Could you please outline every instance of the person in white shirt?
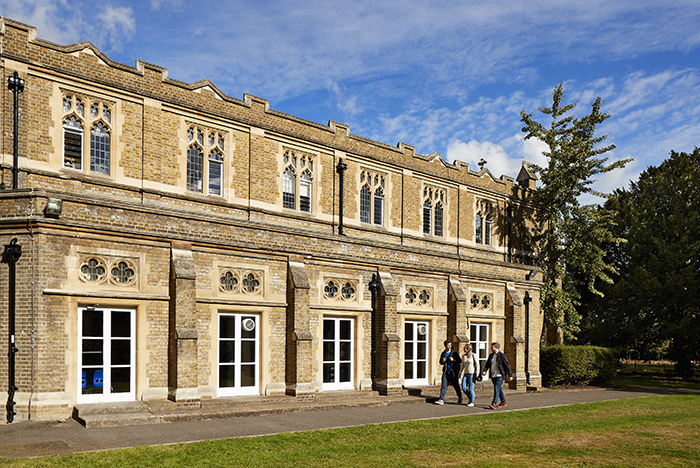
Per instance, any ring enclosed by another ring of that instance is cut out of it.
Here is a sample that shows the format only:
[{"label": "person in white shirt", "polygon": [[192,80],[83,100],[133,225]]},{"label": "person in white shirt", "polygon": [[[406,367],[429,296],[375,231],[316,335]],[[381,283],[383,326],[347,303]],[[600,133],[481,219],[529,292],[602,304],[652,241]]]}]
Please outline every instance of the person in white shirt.
[{"label": "person in white shirt", "polygon": [[462,368],[463,372],[462,383],[462,390],[468,396],[469,401],[467,406],[472,407],[474,406],[475,400],[474,386],[479,370],[479,362],[477,356],[472,351],[471,344],[467,343],[464,346],[464,354],[462,358]]}]

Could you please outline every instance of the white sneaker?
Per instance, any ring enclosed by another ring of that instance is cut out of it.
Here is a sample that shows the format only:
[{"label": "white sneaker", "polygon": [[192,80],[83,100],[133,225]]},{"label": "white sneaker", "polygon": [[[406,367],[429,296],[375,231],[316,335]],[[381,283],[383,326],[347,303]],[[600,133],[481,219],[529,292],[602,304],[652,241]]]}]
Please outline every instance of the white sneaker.
[{"label": "white sneaker", "polygon": [[444,405],[444,401],[441,399],[439,399],[434,402],[434,403],[438,405]]},{"label": "white sneaker", "polygon": [[475,406],[474,405],[474,403],[470,403],[466,406],[471,407]]}]

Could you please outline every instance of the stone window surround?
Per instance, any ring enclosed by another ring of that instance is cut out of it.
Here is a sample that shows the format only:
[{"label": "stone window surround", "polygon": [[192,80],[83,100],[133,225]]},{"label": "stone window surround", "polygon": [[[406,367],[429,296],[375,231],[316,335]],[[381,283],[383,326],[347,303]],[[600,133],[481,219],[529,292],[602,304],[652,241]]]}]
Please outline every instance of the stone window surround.
[{"label": "stone window surround", "polygon": [[[322,277],[321,287],[319,296],[323,302],[330,303],[336,303],[340,304],[345,303],[359,303],[361,299],[361,290],[360,288],[361,282],[359,278],[343,277],[332,275]],[[352,293],[349,298],[344,292],[345,288],[349,284],[352,291]],[[331,284],[335,284],[335,294],[331,296],[328,288]]]},{"label": "stone window surround", "polygon": [[[256,296],[265,297],[266,273],[263,269],[234,267],[218,266],[218,279],[216,286],[219,292],[226,295],[235,295]],[[224,279],[230,277],[236,284],[230,283],[231,287],[230,289],[227,288]],[[257,283],[257,287],[253,286],[254,290],[250,290],[251,285],[246,283],[252,278]]]},{"label": "stone window surround", "polygon": [[404,307],[434,310],[435,306],[435,288],[432,286],[418,285],[410,283],[406,283],[402,289],[401,302]]},{"label": "stone window surround", "polygon": [[[318,175],[320,171],[320,154],[306,150],[282,144],[279,156],[279,173],[281,200],[281,207],[309,214],[317,212],[318,186]],[[289,170],[292,175],[293,192],[286,192],[288,179],[285,175]],[[308,201],[302,200],[302,188],[307,189],[310,193]],[[285,195],[292,195],[294,200],[288,200]],[[302,201],[309,204],[302,208]]]},{"label": "stone window surround", "polygon": [[494,294],[491,292],[479,291],[473,290],[475,291],[470,291],[468,298],[469,307],[470,311],[475,311],[479,310],[486,311],[492,311],[494,306]]},{"label": "stone window surround", "polygon": [[[386,201],[388,198],[388,173],[382,172],[361,166],[359,169],[357,182],[358,186],[359,201],[358,206],[360,222],[370,224],[376,226],[383,226],[387,223],[385,221],[386,211]],[[368,204],[369,204],[366,214],[363,210],[362,201],[362,191],[366,186],[369,196]],[[379,222],[377,222],[376,203],[377,195],[381,200],[381,212],[379,215]],[[366,216],[366,220],[362,219]]]},{"label": "stone window surround", "polygon": [[[87,284],[98,286],[108,285],[122,287],[131,287],[138,286],[140,277],[139,272],[139,258],[125,257],[96,254],[79,254],[77,275],[80,282]],[[119,270],[122,265],[128,270],[134,273],[124,281],[120,281],[118,271],[116,274],[114,270]],[[103,271],[89,274],[88,272],[91,267],[91,263]],[[93,274],[100,275],[94,279],[89,278]]]},{"label": "stone window surround", "polygon": [[[423,182],[421,187],[420,206],[421,234],[426,235],[432,235],[438,237],[447,237],[448,190],[446,187],[441,187],[434,184]],[[436,220],[436,212],[441,214],[439,229],[436,229],[437,225]],[[426,226],[426,210],[429,206],[429,225]],[[438,204],[443,209],[437,210]]]},{"label": "stone window surround", "polygon": [[[200,193],[204,195],[221,196],[225,196],[227,189],[226,181],[228,174],[227,166],[230,161],[231,147],[229,131],[219,127],[203,123],[196,120],[184,119],[184,147],[183,149],[185,170],[184,171],[184,183],[185,187],[188,192]],[[193,145],[200,149],[202,156],[201,181],[201,190],[192,190],[187,187],[188,183],[188,152]],[[222,156],[220,160],[214,162],[220,164],[220,184],[219,193],[210,193],[210,183],[212,156],[216,152]],[[197,132],[202,132],[202,137],[200,142]],[[214,136],[214,142],[210,145],[210,138]],[[188,137],[192,130],[192,138]]]},{"label": "stone window surround", "polygon": [[[116,100],[98,97],[93,94],[60,87],[60,93],[60,140],[60,167],[64,169],[70,169],[83,172],[87,174],[94,174],[107,177],[114,177],[115,160],[116,134],[115,128],[118,121]],[[91,160],[92,130],[99,125],[109,136],[109,167],[107,167],[107,173],[91,170]],[[81,159],[79,168],[66,165],[65,144],[66,133],[70,133],[75,135],[80,134],[80,145]],[[70,120],[74,121],[75,125],[67,125],[65,122]],[[80,99],[82,111],[78,110],[77,103]],[[69,99],[69,106],[66,110],[66,99]],[[93,110],[97,111],[93,117]]]}]

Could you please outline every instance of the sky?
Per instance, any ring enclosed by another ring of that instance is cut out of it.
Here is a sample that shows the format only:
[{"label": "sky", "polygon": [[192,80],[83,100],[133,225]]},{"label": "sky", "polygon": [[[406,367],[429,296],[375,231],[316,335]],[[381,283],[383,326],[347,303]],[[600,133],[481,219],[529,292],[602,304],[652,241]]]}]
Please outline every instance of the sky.
[{"label": "sky", "polygon": [[523,109],[543,124],[549,121],[537,109],[551,106],[553,88],[563,81],[566,103],[577,103],[575,113],[579,118],[590,112],[590,102],[599,96],[610,118],[597,129],[617,148],[607,154],[611,161],[634,158],[625,168],[601,176],[594,187],[602,193],[625,187],[649,166],[657,166],[673,151],[691,152],[700,143],[700,0],[533,0],[518,1],[446,0],[337,1],[238,0],[189,2],[182,0],[77,1],[67,0],[0,0],[0,15],[37,27],[37,37],[65,45],[88,40],[112,60],[134,66],[137,59],[168,68],[168,76],[187,83],[209,78],[226,95],[242,99],[244,93],[268,99],[272,109],[325,125],[331,120],[349,125],[351,133],[394,146],[401,142],[414,146],[420,155],[439,154],[448,162],[463,161],[476,171],[481,158],[494,176],[516,177],[523,161],[546,165],[542,143],[524,139],[519,115]]}]

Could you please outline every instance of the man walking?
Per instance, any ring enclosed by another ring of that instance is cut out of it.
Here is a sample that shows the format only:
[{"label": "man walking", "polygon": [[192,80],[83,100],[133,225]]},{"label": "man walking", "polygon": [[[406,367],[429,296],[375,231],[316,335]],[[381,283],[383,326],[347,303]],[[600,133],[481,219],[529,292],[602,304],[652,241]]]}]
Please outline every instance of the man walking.
[{"label": "man walking", "polygon": [[[509,382],[513,379],[510,366],[506,356],[500,350],[500,343],[494,341],[491,345],[491,353],[488,357],[483,370],[482,376],[486,376],[486,374],[489,370],[491,374],[491,379],[494,385],[494,394],[493,401],[488,407],[495,410],[498,407],[503,407],[507,406],[506,400],[502,388],[504,378],[507,374]],[[501,403],[497,404],[500,397]]]},{"label": "man walking", "polygon": [[440,397],[434,404],[443,405],[447,389],[448,383],[454,387],[458,397],[458,404],[462,404],[462,396],[458,378],[460,371],[462,361],[459,352],[451,350],[451,341],[447,340],[444,342],[445,350],[441,353],[439,361],[443,368]]}]

